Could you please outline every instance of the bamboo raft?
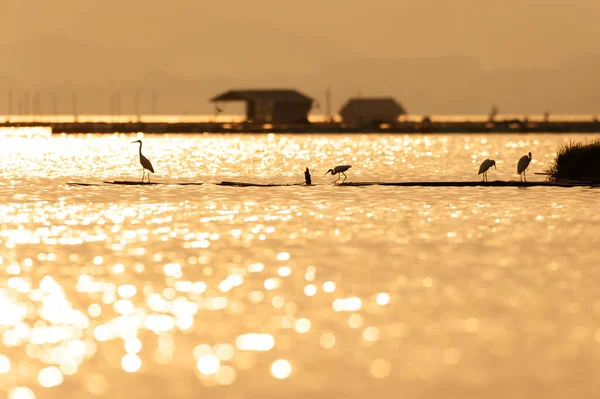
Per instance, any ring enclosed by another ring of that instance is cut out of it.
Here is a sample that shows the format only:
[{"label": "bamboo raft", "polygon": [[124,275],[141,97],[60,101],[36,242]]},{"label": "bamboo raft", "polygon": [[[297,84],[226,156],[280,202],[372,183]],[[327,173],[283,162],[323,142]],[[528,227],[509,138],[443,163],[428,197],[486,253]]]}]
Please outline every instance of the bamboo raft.
[{"label": "bamboo raft", "polygon": [[[589,182],[562,182],[558,183],[550,182],[531,182],[509,181],[496,181],[486,182],[478,181],[474,182],[464,181],[438,182],[424,182],[350,182],[335,184],[335,186],[350,187],[381,186],[408,187],[540,187],[600,187],[600,184]],[[268,184],[241,182],[224,181],[216,184],[221,186],[240,187],[276,187],[299,186],[330,186],[334,184],[314,184],[308,185],[304,183],[280,184]]]},{"label": "bamboo raft", "polygon": [[[259,183],[227,181],[212,183],[219,186],[238,187],[259,187],[263,188],[284,187],[294,187],[303,186],[307,187],[324,186],[357,187],[379,186],[398,187],[516,187],[520,188],[529,187],[561,187],[565,188],[580,187],[600,187],[600,183],[590,182],[531,182],[509,181],[492,181],[488,182],[476,181],[454,181],[446,182],[440,181],[390,182],[348,182],[337,184],[330,183],[326,184],[286,183],[282,184],[272,183]],[[197,186],[211,183],[203,183],[199,182],[185,183],[139,182],[129,181],[103,181],[104,184],[135,186],[156,186],[160,185],[169,186]],[[90,183],[68,182],[68,186],[102,186],[103,184]]]},{"label": "bamboo raft", "polygon": [[314,186],[313,184],[299,183],[290,183],[286,184],[268,183],[266,184],[258,183],[234,182],[226,181],[221,182],[216,184],[220,186],[243,187],[276,187],[299,186]]},{"label": "bamboo raft", "polygon": [[200,182],[176,183],[172,183],[152,182],[148,182],[128,181],[104,181],[102,182],[106,184],[127,185],[177,185],[181,186],[196,185],[202,185],[205,183]]},{"label": "bamboo raft", "polygon": [[[179,183],[174,183],[152,182],[128,181],[103,181],[104,184],[122,185],[137,186],[144,186],[165,185],[170,186],[175,185],[180,186],[201,185],[205,184],[201,182]],[[101,186],[101,184],[93,183],[69,182],[68,185],[71,186]]]},{"label": "bamboo raft", "polygon": [[[319,186],[332,186],[354,187],[377,186],[414,187],[517,187],[521,188],[528,187],[600,187],[600,181],[561,181],[557,182],[541,181],[533,182],[511,181],[454,181],[446,182],[442,181],[390,182],[344,182],[336,184],[336,182],[324,184],[312,184],[311,173],[307,167],[304,172],[305,182],[287,183],[280,184],[274,183],[262,183],[223,181],[214,184],[221,186],[236,187],[289,187],[304,186],[308,187]],[[182,186],[199,185],[205,184],[200,182],[180,183],[145,182],[135,181],[103,181],[104,184],[127,185],[134,186],[157,185],[178,185]],[[100,186],[100,184],[86,183],[78,183],[74,182],[67,185],[76,186]],[[539,175],[547,175],[547,173],[535,173]]]}]

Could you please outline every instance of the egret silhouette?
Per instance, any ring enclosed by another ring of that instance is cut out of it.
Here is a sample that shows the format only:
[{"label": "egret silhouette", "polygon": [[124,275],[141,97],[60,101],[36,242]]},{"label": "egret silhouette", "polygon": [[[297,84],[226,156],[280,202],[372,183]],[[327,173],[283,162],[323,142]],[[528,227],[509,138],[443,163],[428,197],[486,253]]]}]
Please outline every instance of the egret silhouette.
[{"label": "egret silhouette", "polygon": [[532,153],[530,152],[529,151],[528,155],[525,155],[520,158],[518,162],[517,169],[519,176],[520,174],[521,181],[525,181],[526,183],[526,176],[525,171],[528,167],[532,159]]},{"label": "egret silhouette", "polygon": [[[340,174],[344,175],[344,179],[342,183],[346,180],[347,177],[344,172],[351,168],[353,166],[349,165],[339,165],[334,168],[330,169],[326,172],[325,177],[329,172],[333,175]],[[336,183],[341,177],[342,176],[338,176],[338,180],[337,178],[333,183]]]},{"label": "egret silhouette", "polygon": [[[144,182],[145,172],[147,170],[150,172],[154,173],[154,171],[153,167],[151,163],[142,153],[142,142],[141,140],[137,140],[132,142],[133,143],[139,143],[139,153],[140,163],[143,168],[143,174],[142,183]],[[150,183],[150,175],[148,172],[148,183]]]},{"label": "egret silhouette", "polygon": [[483,174],[483,180],[484,182],[488,180],[487,172],[493,165],[496,170],[496,164],[495,160],[487,159],[485,160],[484,160],[480,166],[479,170],[478,175]]}]

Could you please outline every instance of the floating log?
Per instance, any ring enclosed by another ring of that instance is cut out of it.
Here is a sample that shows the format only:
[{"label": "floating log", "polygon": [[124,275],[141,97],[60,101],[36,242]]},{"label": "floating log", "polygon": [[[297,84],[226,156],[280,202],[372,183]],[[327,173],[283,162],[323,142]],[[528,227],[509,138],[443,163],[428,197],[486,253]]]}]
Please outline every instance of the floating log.
[{"label": "floating log", "polygon": [[[454,181],[446,182],[442,181],[428,182],[420,182],[348,182],[336,184],[313,184],[310,186],[343,186],[354,187],[377,186],[416,187],[540,187],[600,187],[600,184],[596,182],[574,181],[552,182],[491,181],[490,182],[474,181]],[[220,186],[241,187],[277,187],[308,186],[304,183],[292,183],[284,184],[270,183],[266,184],[262,183],[235,182],[231,181],[223,181],[215,184]],[[176,185],[181,186],[202,185],[205,183],[169,183],[153,182],[149,183],[145,182],[127,181],[104,181],[105,184],[128,185],[167,185],[171,186]],[[68,185],[73,186],[100,186],[100,184],[87,183],[69,182]]]},{"label": "floating log", "polygon": [[599,186],[591,182],[531,182],[509,181],[498,181],[484,182],[480,181],[472,182],[459,182],[461,181],[447,182],[440,181],[438,182],[352,182],[337,184],[341,186],[371,186],[375,185],[386,186],[417,187],[534,187],[538,186],[553,187],[578,187]]},{"label": "floating log", "polygon": [[103,181],[103,183],[108,184],[127,185],[159,185],[164,183],[153,182],[149,182],[131,181]]},{"label": "floating log", "polygon": [[71,182],[66,183],[70,186],[100,186],[100,184],[91,183],[87,183]]},{"label": "floating log", "polygon": [[150,182],[130,181],[104,181],[103,183],[109,184],[124,185],[178,185],[182,186],[195,185],[202,185],[205,184],[200,182],[198,183],[193,182],[189,183],[172,183],[154,182]]},{"label": "floating log", "polygon": [[253,183],[237,182],[223,181],[219,183],[216,184],[221,186],[244,187],[273,187],[296,186],[303,186],[307,184],[303,183],[297,183],[281,184],[277,184],[275,183],[269,184]]},{"label": "floating log", "polygon": [[[509,181],[493,181],[489,182],[475,181],[457,181],[451,182],[438,181],[434,182],[348,182],[336,184],[336,186],[362,187],[367,186],[388,186],[411,187],[534,187],[538,186],[551,187],[579,187],[600,186],[600,185],[590,182],[531,182]],[[307,186],[303,183],[279,184],[266,184],[224,181],[217,184],[222,186],[243,187],[272,187],[295,186]],[[324,186],[333,184],[321,184]]]}]

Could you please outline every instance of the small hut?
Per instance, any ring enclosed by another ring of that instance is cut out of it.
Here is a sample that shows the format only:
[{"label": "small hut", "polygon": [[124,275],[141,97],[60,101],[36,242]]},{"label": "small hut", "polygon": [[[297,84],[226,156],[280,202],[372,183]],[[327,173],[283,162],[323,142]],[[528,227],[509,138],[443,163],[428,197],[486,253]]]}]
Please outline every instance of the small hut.
[{"label": "small hut", "polygon": [[313,103],[313,99],[302,94],[295,90],[281,89],[272,89],[270,90],[230,90],[209,100],[214,103],[221,102],[242,101],[246,102],[246,119],[248,123],[265,124],[308,124],[308,114]]},{"label": "small hut", "polygon": [[406,114],[405,109],[392,98],[351,98],[341,109],[339,113],[345,125],[349,125],[358,126],[370,124],[393,123],[397,122],[398,117]]}]

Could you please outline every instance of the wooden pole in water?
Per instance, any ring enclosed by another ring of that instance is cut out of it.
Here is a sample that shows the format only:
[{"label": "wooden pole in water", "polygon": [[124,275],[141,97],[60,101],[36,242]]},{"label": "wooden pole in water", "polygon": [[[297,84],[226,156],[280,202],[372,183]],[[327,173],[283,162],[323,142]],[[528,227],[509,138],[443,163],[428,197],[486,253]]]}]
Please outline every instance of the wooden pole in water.
[{"label": "wooden pole in water", "polygon": [[311,185],[311,174],[308,168],[308,166],[305,170],[304,175],[305,173],[305,181],[306,185]]},{"label": "wooden pole in water", "polygon": [[326,120],[330,124],[333,120],[331,108],[331,89],[332,88],[328,87],[326,93]]},{"label": "wooden pole in water", "polygon": [[9,121],[12,115],[13,109],[12,111],[13,101],[13,94],[12,90],[9,90],[8,93],[8,113],[7,113]]},{"label": "wooden pole in water", "polygon": [[121,94],[118,90],[115,94],[115,109],[116,115],[120,117],[121,113]]},{"label": "wooden pole in water", "polygon": [[78,123],[78,104],[77,91],[75,90],[73,90],[72,95],[72,106],[73,110],[74,122]]},{"label": "wooden pole in water", "polygon": [[137,124],[138,123],[140,122],[140,97],[139,89],[136,89],[134,95],[134,111]]},{"label": "wooden pole in water", "polygon": [[29,116],[30,109],[29,107],[30,103],[29,96],[29,92],[27,91],[25,91],[23,105],[23,113],[24,115]]},{"label": "wooden pole in water", "polygon": [[57,114],[58,116],[57,98],[57,96],[54,92],[52,95],[52,114],[56,116]]},{"label": "wooden pole in water", "polygon": [[156,115],[157,109],[157,94],[156,90],[153,90],[152,95],[151,104],[152,102],[152,111],[151,111],[153,115]]},{"label": "wooden pole in water", "polygon": [[38,116],[42,114],[41,106],[41,102],[40,95],[39,91],[36,91],[33,98],[32,103],[32,114]]}]

